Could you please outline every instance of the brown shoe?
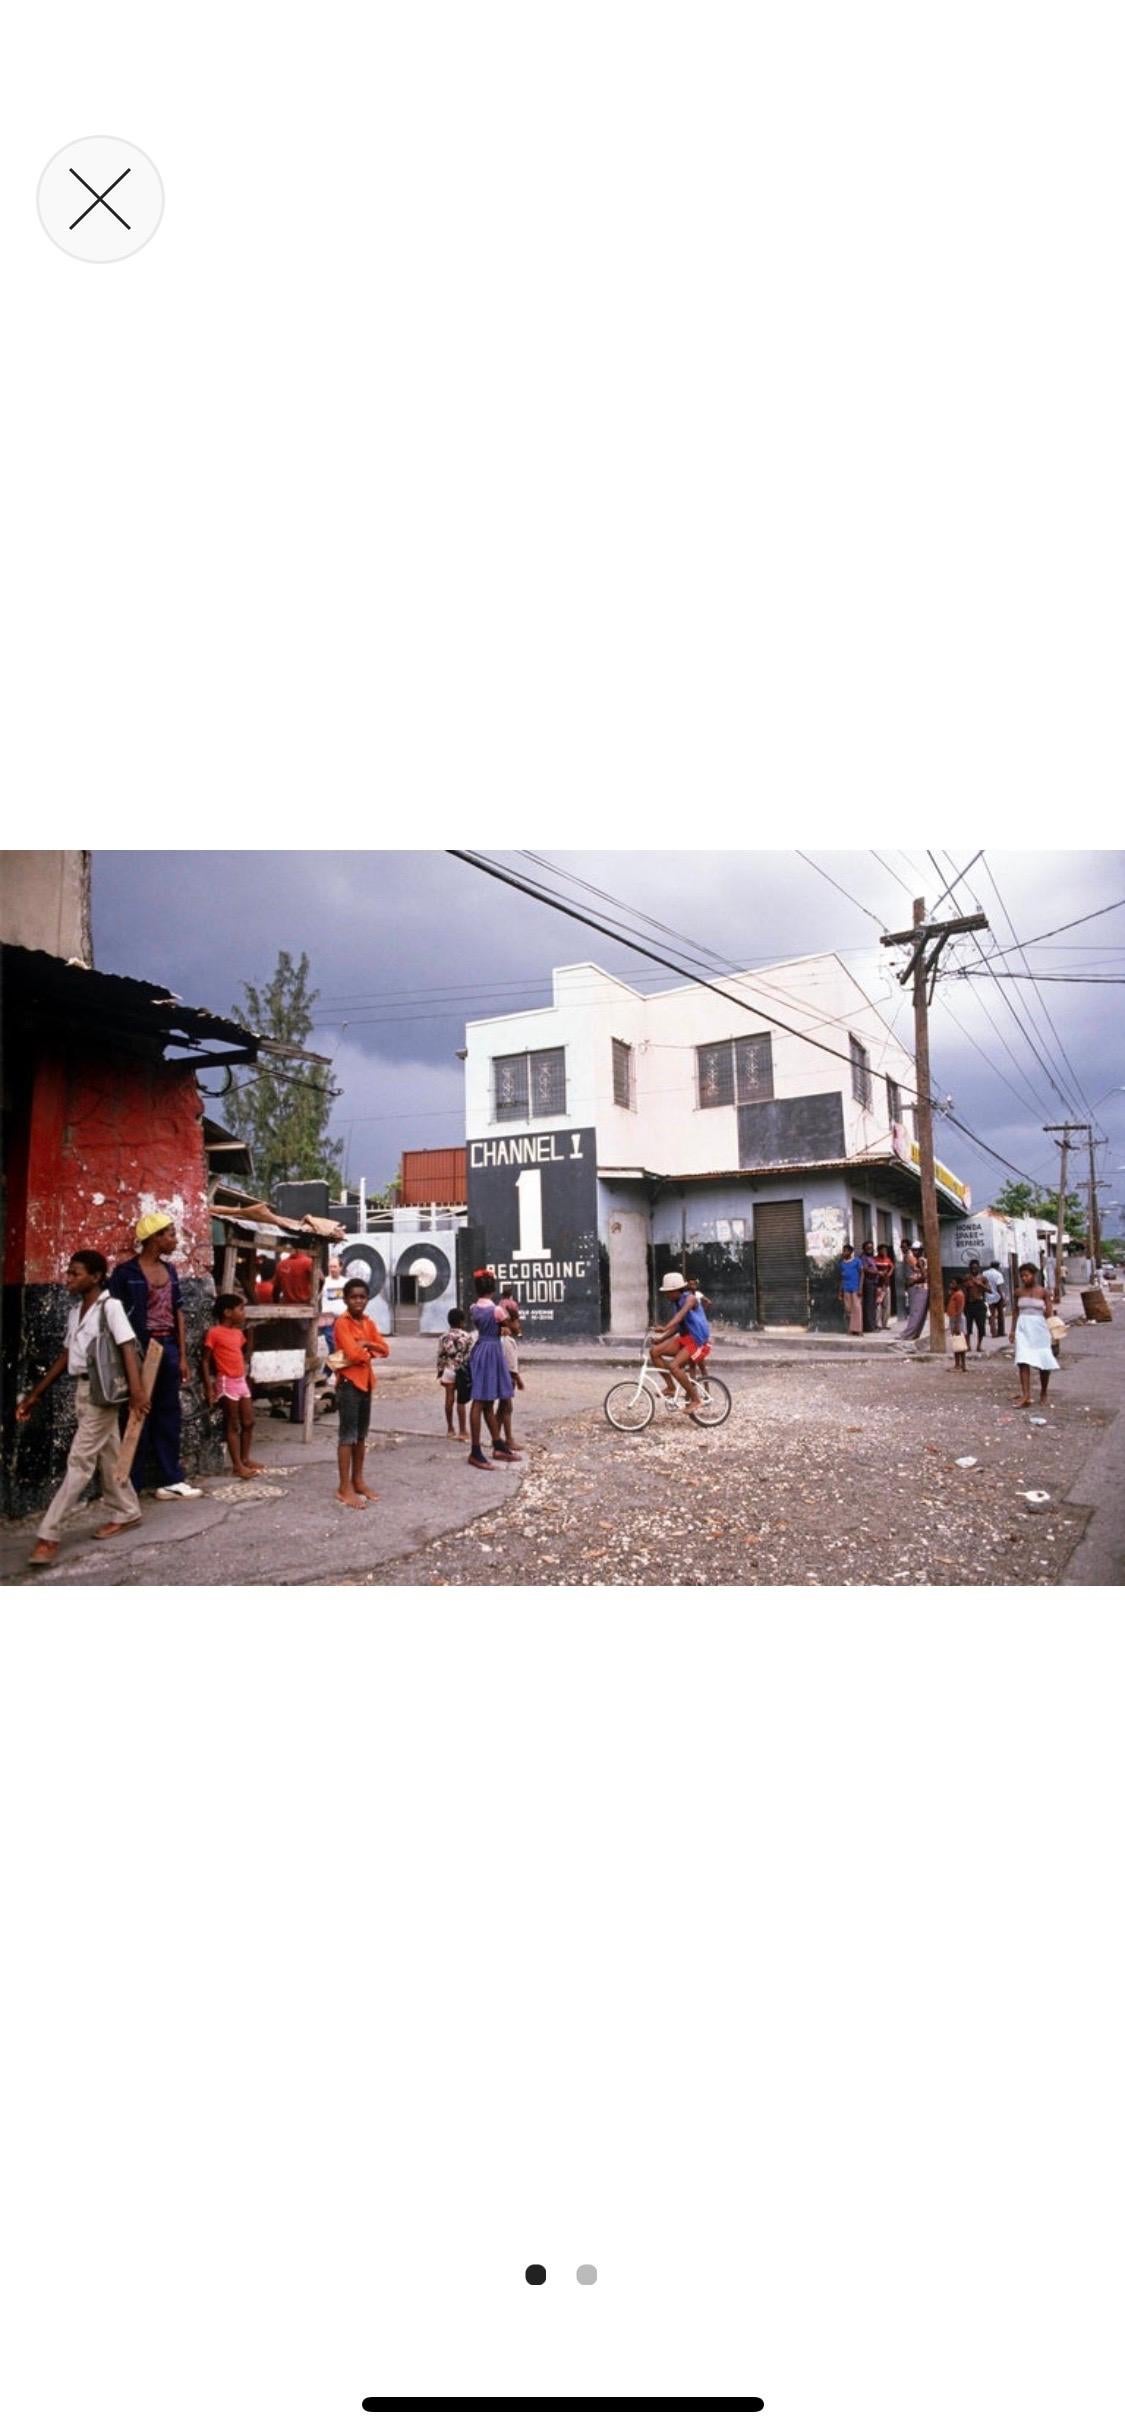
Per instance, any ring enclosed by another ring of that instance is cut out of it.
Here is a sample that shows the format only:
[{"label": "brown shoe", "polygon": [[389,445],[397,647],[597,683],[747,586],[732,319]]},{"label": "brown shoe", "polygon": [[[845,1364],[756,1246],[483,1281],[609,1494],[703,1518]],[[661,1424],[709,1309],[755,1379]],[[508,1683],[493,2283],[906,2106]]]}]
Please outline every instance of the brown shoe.
[{"label": "brown shoe", "polygon": [[58,1558],[60,1543],[39,1538],[33,1551],[27,1560],[29,1564],[44,1566],[51,1564]]},{"label": "brown shoe", "polygon": [[139,1515],[129,1519],[103,1525],[93,1533],[93,1539],[99,1541],[110,1539],[122,1532],[139,1526],[142,1519]]}]

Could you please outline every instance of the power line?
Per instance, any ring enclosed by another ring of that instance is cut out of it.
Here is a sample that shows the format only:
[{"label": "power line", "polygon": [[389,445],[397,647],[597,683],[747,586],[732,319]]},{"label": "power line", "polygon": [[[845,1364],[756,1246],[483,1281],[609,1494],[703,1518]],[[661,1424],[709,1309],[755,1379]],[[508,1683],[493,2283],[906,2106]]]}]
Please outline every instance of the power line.
[{"label": "power line", "polygon": [[943,1121],[952,1125],[973,1142],[1009,1174],[1014,1173],[1031,1184],[1038,1193],[1045,1196],[1049,1189],[1039,1180],[1018,1167],[994,1147],[986,1142],[955,1116],[947,1114]]},{"label": "power line", "polygon": [[799,859],[804,861],[851,903],[877,925],[880,931],[887,927],[882,918],[860,902],[829,873],[816,863],[812,857],[802,850],[794,849]]},{"label": "power line", "polygon": [[[1085,1096],[1073,1065],[1070,1061],[1037,982],[1031,977],[1036,995],[1060,1052],[1064,1067],[1077,1091],[1079,1105],[1086,1105]],[[1014,937],[1015,927],[990,864],[985,858],[984,867],[1008,926]],[[1021,950],[1024,963],[1027,967],[1026,950]]]},{"label": "power line", "polygon": [[[957,906],[957,900],[954,891],[961,881],[973,867],[976,861],[980,860],[983,854],[983,850],[977,850],[963,870],[957,873],[956,878],[944,889],[942,894],[937,901],[937,905],[943,903],[946,895],[953,895],[955,907]],[[937,908],[936,904],[929,909],[929,918],[932,920]],[[947,860],[952,861],[952,857],[947,855]],[[935,862],[935,869],[938,867]],[[942,876],[939,871],[939,877]]]},{"label": "power line", "polygon": [[[569,904],[555,892],[548,892],[487,857],[464,850],[446,849],[451,856],[524,893],[607,937],[624,944],[621,933],[595,917],[589,910]],[[683,978],[738,1007],[741,1012],[755,1015],[768,1026],[784,1031],[852,1068],[852,1060],[848,1052],[835,1049],[828,1043],[815,1040],[810,1034],[723,988],[720,983],[654,951],[652,960],[679,974]],[[888,1077],[885,1070],[870,1069],[883,1080],[901,1081],[899,1077]]]},{"label": "power line", "polygon": [[[1069,1095],[1049,1067],[1023,1021],[1019,1009],[1009,1000],[1002,984],[998,984],[1005,1004],[1046,1077],[1053,1096],[1058,1095],[1065,1101]],[[1005,1041],[986,1004],[980,997],[974,981],[970,980],[970,986],[987,1019],[991,1022],[1008,1054],[1019,1067],[1010,1043]],[[940,880],[945,877],[934,854],[927,848],[927,853]],[[947,892],[952,894],[955,907],[959,908],[955,881]],[[964,970],[963,966],[956,969]]]},{"label": "power line", "polygon": [[1125,902],[1124,898],[1056,927],[1026,941],[1013,943],[1013,948],[1002,949],[998,947],[992,953],[1010,953],[1016,948],[1020,949],[1033,945],[1037,945],[1121,907]]}]

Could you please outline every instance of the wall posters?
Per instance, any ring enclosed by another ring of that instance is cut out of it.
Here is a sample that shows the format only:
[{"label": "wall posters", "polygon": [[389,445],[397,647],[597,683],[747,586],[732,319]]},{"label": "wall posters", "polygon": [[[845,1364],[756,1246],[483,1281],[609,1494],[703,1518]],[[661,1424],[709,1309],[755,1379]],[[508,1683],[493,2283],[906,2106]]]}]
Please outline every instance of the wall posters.
[{"label": "wall posters", "polygon": [[596,1336],[602,1319],[597,1219],[596,1134],[594,1128],[517,1132],[468,1143],[468,1224],[483,1231],[486,1258],[502,1285],[518,1299],[527,1335]]}]

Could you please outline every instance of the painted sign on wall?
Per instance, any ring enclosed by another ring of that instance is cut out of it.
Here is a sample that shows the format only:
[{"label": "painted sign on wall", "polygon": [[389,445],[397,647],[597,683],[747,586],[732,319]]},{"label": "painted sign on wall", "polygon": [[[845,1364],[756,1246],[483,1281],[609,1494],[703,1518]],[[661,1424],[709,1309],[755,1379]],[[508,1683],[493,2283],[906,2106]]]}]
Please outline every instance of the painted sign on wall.
[{"label": "painted sign on wall", "polygon": [[598,1332],[601,1300],[597,1223],[596,1135],[593,1128],[512,1133],[498,1138],[472,1140],[468,1146],[468,1209],[470,1226],[482,1229],[487,1262],[519,1302],[528,1334],[587,1335]]}]

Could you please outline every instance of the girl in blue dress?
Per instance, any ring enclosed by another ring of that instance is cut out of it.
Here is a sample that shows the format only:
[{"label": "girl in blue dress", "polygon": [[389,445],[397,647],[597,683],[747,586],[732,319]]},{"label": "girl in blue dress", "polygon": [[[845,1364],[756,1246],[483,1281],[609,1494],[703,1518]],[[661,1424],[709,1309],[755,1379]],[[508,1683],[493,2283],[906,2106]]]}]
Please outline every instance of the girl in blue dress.
[{"label": "girl in blue dress", "polygon": [[478,1332],[470,1356],[472,1399],[470,1412],[471,1450],[468,1460],[472,1468],[491,1469],[490,1459],[481,1452],[481,1423],[483,1414],[492,1444],[492,1461],[517,1462],[521,1458],[502,1441],[505,1422],[510,1426],[511,1406],[511,1376],[500,1340],[508,1325],[495,1305],[496,1279],[490,1270],[475,1271],[473,1282],[478,1297],[469,1311],[469,1325]]}]

